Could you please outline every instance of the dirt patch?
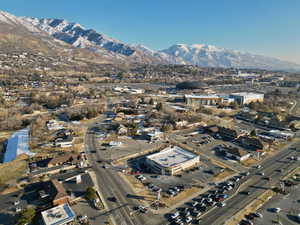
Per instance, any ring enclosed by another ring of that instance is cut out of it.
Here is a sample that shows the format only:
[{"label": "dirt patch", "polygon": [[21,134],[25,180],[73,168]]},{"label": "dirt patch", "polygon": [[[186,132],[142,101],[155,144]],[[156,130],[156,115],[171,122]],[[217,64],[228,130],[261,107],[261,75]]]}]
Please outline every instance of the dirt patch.
[{"label": "dirt patch", "polygon": [[248,167],[250,167],[254,165],[258,162],[258,160],[253,158],[249,158],[241,162],[242,165]]},{"label": "dirt patch", "polygon": [[237,171],[231,167],[224,163],[220,161],[216,160],[212,158],[209,159],[211,163],[223,168],[224,168],[237,172],[239,171]]},{"label": "dirt patch", "polygon": [[236,171],[230,170],[232,169],[224,168],[226,169],[222,172],[215,175],[214,174],[213,181],[216,182],[223,180],[228,177],[236,173],[234,172]]},{"label": "dirt patch", "polygon": [[138,180],[134,177],[130,175],[126,175],[122,173],[119,173],[120,176],[126,181],[137,196],[144,198],[144,201],[152,201],[156,199],[156,195],[148,190],[149,189],[146,189],[144,185]]}]

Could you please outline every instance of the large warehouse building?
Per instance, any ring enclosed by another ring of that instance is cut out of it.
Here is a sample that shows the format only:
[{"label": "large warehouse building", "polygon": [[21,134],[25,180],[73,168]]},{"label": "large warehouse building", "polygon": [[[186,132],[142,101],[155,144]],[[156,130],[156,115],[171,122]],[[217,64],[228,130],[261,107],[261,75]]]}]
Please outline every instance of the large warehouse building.
[{"label": "large warehouse building", "polygon": [[236,102],[241,105],[248,104],[252,102],[263,102],[264,100],[264,94],[256,93],[245,92],[242,92],[238,93],[234,93],[229,96],[231,98],[235,99]]},{"label": "large warehouse building", "polygon": [[169,146],[163,150],[158,153],[155,153],[146,157],[146,163],[153,172],[164,175],[173,175],[177,174],[182,171],[195,165],[200,162],[200,156],[193,153],[185,150],[177,146]]}]

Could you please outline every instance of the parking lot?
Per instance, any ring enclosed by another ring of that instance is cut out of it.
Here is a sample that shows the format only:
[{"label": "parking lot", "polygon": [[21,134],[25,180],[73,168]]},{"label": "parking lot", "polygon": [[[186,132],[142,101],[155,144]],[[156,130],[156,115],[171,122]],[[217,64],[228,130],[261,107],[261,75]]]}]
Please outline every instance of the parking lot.
[{"label": "parking lot", "polygon": [[[181,172],[182,173],[172,176],[162,175],[151,172],[144,163],[145,156],[141,156],[141,157],[129,160],[128,166],[133,169],[132,174],[127,176],[133,176],[127,180],[132,183],[134,187],[136,186],[137,193],[152,193],[152,196],[157,196],[159,192],[161,197],[161,202],[170,208],[172,208],[176,205],[181,204],[187,201],[196,195],[212,187],[215,185],[214,178],[225,170],[221,167],[217,166],[208,161],[203,162],[200,158],[200,163],[189,169]],[[148,197],[148,194],[144,195]]]},{"label": "parking lot", "polygon": [[188,202],[182,205],[171,212],[165,215],[165,219],[169,222],[170,225],[187,224],[201,224],[201,217],[207,212],[212,209],[216,207],[226,207],[226,202],[230,197],[237,189],[246,179],[246,175],[242,176],[240,175],[231,178],[225,181],[219,183],[214,186],[214,188],[200,195]]},{"label": "parking lot", "polygon": [[96,147],[97,151],[101,152],[101,157],[105,159],[114,160],[129,156],[137,153],[141,153],[148,150],[159,148],[162,144],[161,142],[148,143],[150,142],[143,140],[137,140],[130,138],[125,137],[121,137],[115,142],[118,142],[118,145],[114,146],[110,146],[99,139],[98,143],[96,143]]},{"label": "parking lot", "polygon": [[[297,217],[300,213],[300,185],[298,184],[297,186],[293,186],[290,190],[291,191],[287,196],[279,195],[278,195],[273,198],[258,211],[263,215],[263,218],[260,218],[255,221],[255,224],[259,225],[272,224],[278,223],[278,221],[285,225],[290,225],[299,224],[300,222],[300,218]],[[280,209],[279,210],[276,214],[276,209]]]}]

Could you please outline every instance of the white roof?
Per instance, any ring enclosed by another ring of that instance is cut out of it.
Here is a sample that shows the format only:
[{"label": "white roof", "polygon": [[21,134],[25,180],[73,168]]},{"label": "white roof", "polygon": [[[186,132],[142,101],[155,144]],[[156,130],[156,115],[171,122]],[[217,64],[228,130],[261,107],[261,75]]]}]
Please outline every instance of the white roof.
[{"label": "white roof", "polygon": [[265,95],[261,93],[247,92],[236,92],[238,93],[233,93],[230,95],[235,96],[244,96],[245,97],[250,96],[254,96],[258,97],[259,96],[260,97]]},{"label": "white roof", "polygon": [[198,99],[205,98],[220,98],[220,96],[218,95],[185,95],[186,98],[200,98]]},{"label": "white roof", "polygon": [[8,143],[6,149],[3,162],[9,162],[15,159],[16,159],[17,156],[21,154],[26,154],[30,156],[34,155],[34,153],[30,152],[29,147],[29,130],[30,129],[26,128],[16,132],[12,135],[10,139],[8,139]]},{"label": "white roof", "polygon": [[199,156],[191,152],[185,150],[177,146],[170,146],[158,153],[155,153],[151,155],[147,156],[147,159],[151,160],[163,167],[174,167],[185,162],[195,158]]},{"label": "white roof", "polygon": [[60,205],[47,210],[42,212],[42,217],[45,225],[63,225],[68,223],[75,219],[75,214],[71,208],[68,204],[63,204],[65,205]]}]

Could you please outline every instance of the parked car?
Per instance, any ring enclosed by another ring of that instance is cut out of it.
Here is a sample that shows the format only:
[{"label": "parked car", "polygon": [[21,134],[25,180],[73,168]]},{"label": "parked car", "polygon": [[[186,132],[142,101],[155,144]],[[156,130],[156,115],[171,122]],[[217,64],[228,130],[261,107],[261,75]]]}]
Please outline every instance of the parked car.
[{"label": "parked car", "polygon": [[256,212],[252,214],[256,217],[262,218],[264,216],[260,213]]},{"label": "parked car", "polygon": [[242,221],[241,219],[240,225],[253,225],[253,222],[249,221],[250,220],[243,219]]},{"label": "parked car", "polygon": [[171,213],[171,218],[174,219],[178,217],[179,216],[179,212],[178,211],[176,212],[172,214]]},{"label": "parked car", "polygon": [[188,217],[184,218],[185,225],[186,224],[190,224],[192,220],[192,217]]}]

